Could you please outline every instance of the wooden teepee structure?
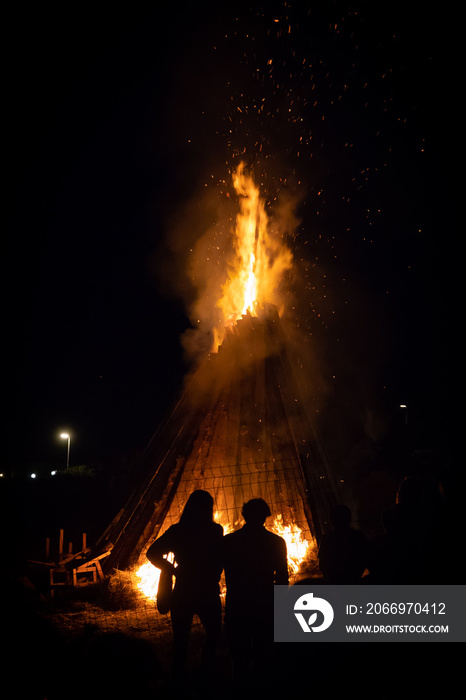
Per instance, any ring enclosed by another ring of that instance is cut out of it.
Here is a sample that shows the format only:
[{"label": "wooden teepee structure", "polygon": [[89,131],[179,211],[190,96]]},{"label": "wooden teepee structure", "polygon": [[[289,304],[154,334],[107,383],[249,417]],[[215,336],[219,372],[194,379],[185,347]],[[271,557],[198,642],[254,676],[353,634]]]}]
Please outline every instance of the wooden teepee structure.
[{"label": "wooden teepee structure", "polygon": [[271,508],[273,520],[285,527],[298,527],[307,541],[318,541],[326,525],[335,490],[316,432],[304,409],[287,351],[287,343],[276,308],[271,306],[258,317],[246,315],[229,331],[217,354],[211,354],[192,376],[174,410],[149,443],[134,476],[134,485],[127,501],[101,538],[101,546],[113,549],[105,562],[106,571],[112,568],[124,569],[142,562],[148,546],[173,523],[177,522],[190,493],[196,489],[206,489],[214,497],[217,519],[227,531],[240,527],[242,503],[253,497],[263,497]]}]

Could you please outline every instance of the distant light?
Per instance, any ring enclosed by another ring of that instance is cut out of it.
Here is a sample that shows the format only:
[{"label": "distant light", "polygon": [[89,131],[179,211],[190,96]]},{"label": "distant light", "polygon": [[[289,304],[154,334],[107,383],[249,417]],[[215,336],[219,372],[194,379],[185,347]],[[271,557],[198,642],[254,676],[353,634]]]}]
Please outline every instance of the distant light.
[{"label": "distant light", "polygon": [[56,475],[57,471],[58,470],[52,470],[51,473],[51,475]]},{"label": "distant light", "polygon": [[31,473],[30,478],[34,479],[36,478],[36,474],[35,473]]},{"label": "distant light", "polygon": [[407,408],[407,405],[403,404],[400,404],[400,408]]},{"label": "distant light", "polygon": [[4,476],[4,474],[2,473],[0,473],[0,478],[3,478]]},{"label": "distant light", "polygon": [[60,437],[66,439],[70,438],[69,437],[69,434],[65,433],[60,434]]}]

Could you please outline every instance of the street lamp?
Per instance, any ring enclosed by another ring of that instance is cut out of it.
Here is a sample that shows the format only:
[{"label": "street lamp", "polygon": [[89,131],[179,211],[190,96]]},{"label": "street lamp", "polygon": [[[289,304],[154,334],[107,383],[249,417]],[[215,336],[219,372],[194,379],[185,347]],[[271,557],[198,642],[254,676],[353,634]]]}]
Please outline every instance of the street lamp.
[{"label": "street lamp", "polygon": [[400,404],[400,409],[402,409],[404,414],[404,420],[405,426],[407,426],[408,418],[408,408],[406,404]]},{"label": "street lamp", "polygon": [[59,436],[62,437],[60,438],[67,439],[68,443],[67,441],[67,469],[69,466],[70,446],[70,435],[67,433],[63,433]]}]

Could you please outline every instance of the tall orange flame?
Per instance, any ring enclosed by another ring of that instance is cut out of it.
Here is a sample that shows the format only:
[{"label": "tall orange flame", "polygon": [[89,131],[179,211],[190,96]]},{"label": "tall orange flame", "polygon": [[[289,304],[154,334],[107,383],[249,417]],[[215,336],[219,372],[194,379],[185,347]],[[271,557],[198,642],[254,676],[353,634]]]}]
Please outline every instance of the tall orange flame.
[{"label": "tall orange flame", "polygon": [[216,347],[223,341],[224,329],[232,325],[248,312],[256,316],[260,308],[267,304],[274,304],[280,309],[279,292],[284,273],[292,267],[292,253],[280,236],[273,232],[265,208],[265,204],[252,176],[245,171],[245,164],[241,162],[232,177],[234,187],[239,199],[239,209],[233,234],[233,245],[234,253],[229,263],[228,278],[222,288],[222,296],[216,304],[223,314],[223,327],[215,329]]}]

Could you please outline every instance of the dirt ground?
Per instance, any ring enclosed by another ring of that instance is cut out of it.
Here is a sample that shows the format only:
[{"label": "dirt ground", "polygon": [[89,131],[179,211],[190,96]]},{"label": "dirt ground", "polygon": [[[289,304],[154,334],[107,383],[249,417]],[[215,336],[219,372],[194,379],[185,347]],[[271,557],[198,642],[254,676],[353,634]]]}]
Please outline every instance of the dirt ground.
[{"label": "dirt ground", "polygon": [[[126,607],[107,597],[102,586],[88,587],[69,593],[61,593],[52,601],[45,599],[23,582],[10,581],[2,597],[2,687],[14,689],[10,696],[2,694],[2,698],[24,698],[28,700],[133,700],[209,700],[214,697],[226,700],[266,697],[273,700],[296,694],[300,697],[357,697],[363,689],[378,700],[415,697],[421,689],[424,697],[439,697],[430,693],[434,686],[449,688],[453,672],[443,654],[441,668],[437,663],[439,653],[436,645],[423,645],[424,666],[415,666],[406,660],[406,645],[349,644],[333,645],[277,644],[266,688],[235,688],[232,680],[230,659],[226,643],[223,639],[216,664],[207,677],[200,675],[198,668],[203,642],[203,630],[196,619],[192,627],[187,686],[180,688],[173,684],[170,673],[172,636],[169,616],[161,616],[152,602],[145,600],[132,601]],[[400,688],[400,669],[406,672]]]},{"label": "dirt ground", "polygon": [[[23,577],[7,583],[4,590],[2,638],[8,640],[3,657],[3,678],[6,688],[8,679],[15,689],[14,696],[32,700],[73,700],[84,696],[89,699],[112,700],[135,698],[173,698],[181,696],[174,689],[170,671],[171,665],[172,639],[170,616],[159,613],[154,602],[139,596],[125,601],[109,594],[107,582],[75,589],[61,591],[52,598],[40,594],[29,579]],[[189,661],[189,694],[182,697],[208,697],[206,687],[201,691],[198,686],[206,680],[197,678],[197,674],[204,638],[202,627],[196,617],[192,625]],[[227,644],[222,644],[211,680],[226,690],[230,685],[231,673]]]}]

